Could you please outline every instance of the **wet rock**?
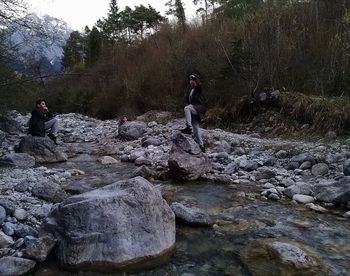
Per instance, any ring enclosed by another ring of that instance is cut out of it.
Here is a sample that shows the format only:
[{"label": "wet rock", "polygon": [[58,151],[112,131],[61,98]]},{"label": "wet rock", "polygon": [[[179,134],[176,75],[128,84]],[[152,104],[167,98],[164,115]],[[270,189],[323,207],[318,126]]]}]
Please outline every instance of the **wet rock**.
[{"label": "wet rock", "polygon": [[119,127],[118,132],[120,138],[128,141],[135,140],[141,137],[146,133],[147,129],[146,123],[137,121],[132,121],[130,122],[126,122],[122,125]]},{"label": "wet rock", "polygon": [[154,173],[154,171],[147,166],[145,165],[143,165],[137,168],[132,172],[131,177],[135,177],[139,176],[143,177],[147,179],[151,177]]},{"label": "wet rock", "polygon": [[174,213],[175,213],[176,221],[181,224],[184,224],[196,226],[208,226],[212,225],[212,223],[208,214],[203,210],[196,207],[187,207],[180,203],[176,202],[174,202],[170,206]]},{"label": "wet rock", "polygon": [[140,177],[123,180],[96,190],[70,197],[53,209],[49,216],[42,225],[41,233],[52,233],[58,240],[56,253],[58,258],[65,267],[94,270],[125,269],[131,267],[135,269],[142,267],[145,263],[161,257],[173,251],[175,243],[175,218],[174,214],[157,189],[146,180]]},{"label": "wet rock", "polygon": [[293,197],[295,194],[310,195],[312,194],[312,189],[310,185],[306,183],[302,182],[297,182],[295,185],[287,187],[284,191],[284,195],[285,193],[289,198],[293,198]]},{"label": "wet rock", "polygon": [[303,204],[310,203],[314,202],[314,198],[311,196],[304,195],[300,194],[296,194],[294,195],[293,195],[292,199],[299,203],[305,203]]},{"label": "wet rock", "polygon": [[23,253],[24,257],[35,260],[39,262],[41,262],[45,261],[47,257],[53,248],[56,243],[56,239],[55,239],[50,236],[43,236],[30,243],[25,249]]},{"label": "wet rock", "polygon": [[4,257],[0,259],[0,275],[9,276],[25,275],[33,270],[36,264],[36,262],[32,260],[22,258],[12,257]]},{"label": "wet rock", "polygon": [[101,163],[103,165],[115,164],[119,162],[114,158],[109,156],[104,156],[97,159],[97,161]]},{"label": "wet rock", "polygon": [[302,275],[326,275],[326,269],[320,258],[315,253],[303,248],[299,245],[286,242],[275,241],[270,239],[257,241],[243,249],[240,254],[242,262],[246,265],[250,273],[255,276],[266,275],[295,275],[293,276]]},{"label": "wet rock", "polygon": [[315,197],[316,199],[321,201],[328,202],[336,204],[342,204],[340,203],[347,204],[350,200],[350,177],[349,176],[345,177],[340,181],[331,183],[321,184],[315,187]]},{"label": "wet rock", "polygon": [[67,161],[67,157],[65,154],[58,150],[56,146],[52,140],[46,137],[39,137],[27,136],[22,138],[18,146],[17,151],[21,153],[27,153],[35,158],[36,163],[51,163],[62,162]]},{"label": "wet rock", "polygon": [[318,212],[323,213],[327,212],[327,209],[319,205],[317,205],[313,203],[310,203],[306,204],[306,206],[307,207],[312,210]]},{"label": "wet rock", "polygon": [[30,155],[26,153],[11,153],[1,157],[0,162],[0,167],[20,167],[24,168],[29,167],[34,167],[35,165],[35,158]]},{"label": "wet rock", "polygon": [[345,213],[344,216],[345,217],[350,219],[350,211],[349,211]]},{"label": "wet rock", "polygon": [[202,175],[210,171],[211,167],[211,164],[206,154],[202,153],[197,143],[193,139],[182,134],[178,132],[173,139],[173,145],[170,154],[168,163],[169,165],[169,173],[174,177],[178,179],[189,181],[198,179]]},{"label": "wet rock", "polygon": [[312,166],[312,174],[315,176],[320,176],[324,175],[328,173],[329,169],[328,165],[324,163],[319,163]]},{"label": "wet rock", "polygon": [[37,183],[33,186],[32,193],[35,196],[42,199],[46,200],[50,202],[58,203],[64,200],[67,196],[65,192],[61,187],[61,186],[51,181],[46,181],[48,182],[43,182]]}]

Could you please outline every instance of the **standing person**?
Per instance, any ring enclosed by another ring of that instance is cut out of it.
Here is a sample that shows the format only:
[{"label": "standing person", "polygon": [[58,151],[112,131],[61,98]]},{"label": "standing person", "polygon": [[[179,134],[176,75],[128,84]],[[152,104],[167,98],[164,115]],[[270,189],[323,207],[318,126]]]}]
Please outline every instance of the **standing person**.
[{"label": "standing person", "polygon": [[50,113],[46,104],[45,100],[41,99],[40,99],[36,101],[36,104],[34,109],[31,113],[31,117],[29,121],[29,133],[33,136],[39,136],[44,137],[47,130],[48,132],[49,130],[48,137],[57,145],[58,120],[54,117],[52,113]]},{"label": "standing person", "polygon": [[184,109],[186,128],[180,131],[185,134],[192,134],[195,140],[199,145],[202,151],[205,152],[205,149],[201,135],[201,132],[199,128],[199,124],[201,123],[201,116],[205,114],[206,109],[204,101],[202,97],[202,89],[200,81],[198,76],[192,73],[189,78],[189,86],[186,93],[185,98],[187,104]]}]

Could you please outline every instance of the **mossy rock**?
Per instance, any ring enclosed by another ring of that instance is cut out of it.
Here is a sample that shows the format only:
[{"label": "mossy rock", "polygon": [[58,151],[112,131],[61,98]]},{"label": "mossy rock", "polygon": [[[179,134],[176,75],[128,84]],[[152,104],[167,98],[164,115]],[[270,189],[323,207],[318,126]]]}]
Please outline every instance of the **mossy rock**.
[{"label": "mossy rock", "polygon": [[328,275],[326,267],[320,258],[315,253],[301,245],[295,243],[279,241],[272,239],[265,239],[254,242],[243,249],[240,254],[241,260],[253,276],[280,276],[319,275]]}]

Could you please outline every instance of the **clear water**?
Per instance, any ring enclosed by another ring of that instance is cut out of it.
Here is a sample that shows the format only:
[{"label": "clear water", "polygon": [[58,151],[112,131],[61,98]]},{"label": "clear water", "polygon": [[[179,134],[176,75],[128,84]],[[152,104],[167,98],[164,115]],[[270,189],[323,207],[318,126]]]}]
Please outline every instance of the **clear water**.
[{"label": "clear water", "polygon": [[[34,275],[180,275],[184,276],[199,275],[250,275],[239,259],[239,253],[241,249],[256,240],[267,238],[273,238],[283,241],[293,241],[304,245],[318,254],[329,268],[329,275],[350,275],[350,221],[340,216],[345,210],[335,210],[326,214],[319,214],[307,209],[302,205],[296,205],[287,200],[278,202],[261,200],[258,194],[259,189],[253,184],[237,185],[227,185],[204,182],[198,182],[184,183],[172,181],[156,183],[176,188],[172,200],[199,207],[208,211],[218,226],[211,228],[197,228],[185,226],[177,226],[176,249],[171,258],[164,263],[150,270],[133,273],[122,273],[100,274],[93,272],[79,272],[73,273],[60,270],[54,258],[49,259]],[[89,188],[94,188],[109,184],[121,179],[128,178],[136,167],[132,164],[123,163],[105,166],[94,162],[69,162],[54,166],[64,168],[74,168],[83,170],[87,174],[74,177],[71,182],[75,185],[84,185]]]}]

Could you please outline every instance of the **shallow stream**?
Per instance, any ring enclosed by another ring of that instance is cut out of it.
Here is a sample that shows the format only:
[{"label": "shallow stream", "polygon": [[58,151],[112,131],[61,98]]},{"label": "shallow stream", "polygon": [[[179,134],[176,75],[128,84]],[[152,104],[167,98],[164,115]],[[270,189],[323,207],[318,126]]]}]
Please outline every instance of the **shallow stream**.
[{"label": "shallow stream", "polygon": [[[258,187],[254,184],[241,184],[237,185],[217,184],[210,182],[199,182],[184,183],[172,181],[156,182],[155,185],[163,185],[173,190],[172,200],[207,210],[217,224],[212,228],[197,228],[185,226],[177,226],[176,251],[168,261],[150,270],[129,274],[100,274],[104,275],[180,275],[184,276],[199,275],[251,275],[241,262],[239,257],[241,249],[256,240],[271,238],[281,241],[294,242],[301,244],[315,252],[329,268],[329,275],[350,275],[350,221],[341,216],[342,211],[334,209],[330,213],[322,214],[309,210],[302,205],[297,205],[288,200],[278,202],[261,200]],[[75,168],[84,171],[84,175],[75,176],[70,180],[71,192],[80,192],[112,183],[121,179],[129,178],[135,168],[134,164],[126,163],[120,163],[112,165],[102,165],[94,161],[83,162],[79,161],[70,161],[65,163],[52,165],[56,168],[71,169]],[[73,273],[61,270],[52,257],[36,271],[34,275],[101,275],[94,272],[81,272]]]}]

